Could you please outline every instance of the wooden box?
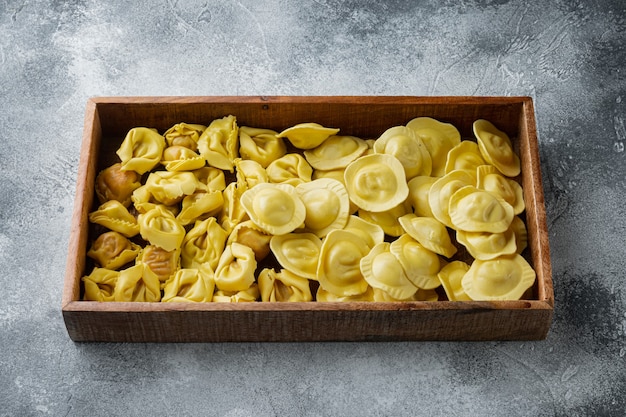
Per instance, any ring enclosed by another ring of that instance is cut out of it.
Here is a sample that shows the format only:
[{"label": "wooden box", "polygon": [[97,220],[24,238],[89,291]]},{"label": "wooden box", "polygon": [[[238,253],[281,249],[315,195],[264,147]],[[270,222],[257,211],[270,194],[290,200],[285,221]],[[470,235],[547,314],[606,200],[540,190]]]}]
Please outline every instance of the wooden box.
[{"label": "wooden box", "polygon": [[[87,105],[62,303],[62,310],[69,337],[75,341],[164,342],[285,341],[387,341],[410,340],[533,340],[545,338],[551,325],[554,302],[548,239],[533,102],[530,97],[338,97],[111,97],[90,99]],[[81,301],[81,277],[86,274],[86,253],[89,236],[88,214],[94,207],[94,179],[103,162],[110,159],[129,129],[139,126],[154,127],[161,132],[179,122],[209,124],[211,120],[234,114],[239,125],[268,128],[278,131],[302,122],[314,122],[341,129],[341,133],[366,138],[376,138],[389,127],[406,124],[412,118],[426,116],[454,124],[465,138],[472,138],[472,123],[480,117],[492,121],[510,136],[522,162],[521,180],[526,207],[525,216],[530,243],[524,254],[536,271],[537,277],[530,299],[494,302],[464,301],[361,302],[253,303],[125,303]]]}]

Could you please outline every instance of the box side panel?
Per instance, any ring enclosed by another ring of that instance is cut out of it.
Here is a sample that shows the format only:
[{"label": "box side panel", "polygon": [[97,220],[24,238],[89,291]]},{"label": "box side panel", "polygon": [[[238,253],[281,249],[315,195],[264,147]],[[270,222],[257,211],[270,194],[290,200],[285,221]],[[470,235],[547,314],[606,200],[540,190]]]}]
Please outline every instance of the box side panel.
[{"label": "box side panel", "polygon": [[63,306],[72,301],[78,300],[80,292],[80,280],[85,268],[86,257],[85,257],[88,235],[88,214],[92,207],[94,196],[94,186],[99,154],[99,150],[102,137],[102,129],[97,107],[95,103],[90,101],[87,106],[85,117],[84,129],[77,175],[77,183],[70,234],[69,239],[63,297]]},{"label": "box side panel", "polygon": [[541,169],[534,113],[532,101],[525,102],[524,110],[520,116],[520,156],[522,164],[524,199],[526,203],[526,222],[529,240],[528,244],[534,268],[537,274],[538,290],[537,298],[553,305],[554,300],[550,254]]},{"label": "box side panel", "polygon": [[541,309],[488,309],[368,310],[239,310],[131,312],[91,311],[64,311],[70,337],[76,341],[155,342],[232,342],[255,341],[263,342],[312,341],[382,341],[405,340],[537,340],[545,338],[551,320],[552,310]]}]

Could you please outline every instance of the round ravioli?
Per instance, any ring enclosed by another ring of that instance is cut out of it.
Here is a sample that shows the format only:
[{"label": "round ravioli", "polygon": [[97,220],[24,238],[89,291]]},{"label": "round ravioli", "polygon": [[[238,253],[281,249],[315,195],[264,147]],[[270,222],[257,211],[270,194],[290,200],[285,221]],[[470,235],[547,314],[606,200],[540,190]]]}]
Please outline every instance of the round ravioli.
[{"label": "round ravioli", "polygon": [[391,155],[383,154],[373,154],[359,158],[347,166],[344,175],[346,185],[350,199],[361,209],[374,212],[382,212],[390,209],[405,201],[408,195],[408,188],[403,166],[398,159]]},{"label": "round ravioli", "polygon": [[348,219],[347,223],[343,230],[353,233],[365,240],[370,248],[374,247],[375,245],[384,241],[385,233],[383,229],[380,225],[373,223],[355,215],[351,215]]},{"label": "round ravioli", "polygon": [[322,178],[301,184],[296,187],[296,191],[306,209],[305,228],[321,238],[325,236],[333,229],[340,229],[344,227],[348,219],[350,207],[350,202],[346,188],[342,183],[336,180],[328,178]]},{"label": "round ravioli", "polygon": [[469,140],[463,140],[449,151],[446,159],[445,172],[446,174],[456,170],[462,170],[467,172],[474,177],[476,176],[476,170],[479,166],[487,164],[486,163],[479,150],[477,143]]},{"label": "round ravioli", "polygon": [[466,232],[462,230],[458,230],[456,234],[457,241],[466,247],[471,256],[480,260],[487,260],[495,258],[502,255],[508,255],[516,253],[516,244],[515,233],[511,227],[507,231],[500,233],[476,232]]},{"label": "round ravioli", "polygon": [[270,247],[272,252],[281,266],[285,269],[299,276],[314,280],[317,280],[317,268],[321,252],[322,242],[317,236],[311,233],[290,233],[278,236],[273,236],[270,241]]},{"label": "round ravioli", "polygon": [[241,197],[241,204],[252,221],[258,226],[269,234],[278,235],[289,233],[302,225],[306,217],[306,210],[304,205],[298,196],[293,186],[286,184],[262,183],[244,192]]},{"label": "round ravioli", "polygon": [[462,285],[465,292],[472,300],[518,300],[534,284],[536,277],[534,270],[522,256],[516,254],[509,256],[503,256],[490,260],[483,261],[479,260],[475,260],[468,271],[464,276],[462,280]]},{"label": "round ravioli", "polygon": [[304,155],[306,159],[313,168],[321,170],[332,170],[344,168],[350,163],[363,154],[368,148],[367,143],[362,139],[352,136],[340,136],[334,135],[325,140],[322,144],[313,149],[304,151]]},{"label": "round ravioli", "polygon": [[449,203],[449,213],[452,224],[455,229],[471,232],[481,232],[500,233],[506,231],[509,227],[514,216],[514,212],[512,206],[505,201],[490,193],[472,186],[466,186],[455,192],[451,197]]}]

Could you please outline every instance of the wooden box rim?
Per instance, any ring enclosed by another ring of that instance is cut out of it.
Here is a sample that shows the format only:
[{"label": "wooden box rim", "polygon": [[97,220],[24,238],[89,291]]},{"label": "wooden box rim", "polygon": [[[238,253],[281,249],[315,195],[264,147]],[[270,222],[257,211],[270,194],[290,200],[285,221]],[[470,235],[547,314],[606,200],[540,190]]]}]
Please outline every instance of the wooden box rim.
[{"label": "wooden box rim", "polygon": [[[198,312],[202,313],[229,312],[271,313],[294,312],[363,312],[371,313],[382,312],[445,312],[449,314],[470,314],[486,311],[530,311],[543,312],[540,316],[544,322],[536,324],[539,330],[531,339],[542,339],[547,335],[552,317],[554,299],[545,209],[544,205],[533,99],[527,96],[344,96],[122,96],[92,97],[87,101],[80,161],[77,177],[76,194],[68,250],[67,262],[62,299],[62,310],[71,338],[75,340],[91,340],[81,338],[73,320],[80,322],[81,314],[98,313],[118,313],[142,316],[158,313],[179,312]],[[355,302],[333,303],[328,302],[274,303],[261,302],[232,304],[212,303],[137,303],[91,302],[78,300],[77,287],[81,277],[76,269],[80,252],[84,253],[85,236],[81,228],[87,214],[85,207],[87,197],[82,191],[93,178],[86,175],[90,161],[96,151],[92,135],[101,127],[97,114],[99,106],[132,105],[142,106],[212,104],[221,103],[254,105],[320,103],[363,105],[395,105],[410,104],[467,106],[478,105],[521,105],[528,142],[527,157],[532,163],[528,177],[531,181],[537,203],[533,205],[533,212],[526,214],[536,220],[538,233],[533,242],[543,262],[534,266],[541,278],[537,299],[513,301],[467,301]],[[445,335],[434,339],[446,340]]]}]

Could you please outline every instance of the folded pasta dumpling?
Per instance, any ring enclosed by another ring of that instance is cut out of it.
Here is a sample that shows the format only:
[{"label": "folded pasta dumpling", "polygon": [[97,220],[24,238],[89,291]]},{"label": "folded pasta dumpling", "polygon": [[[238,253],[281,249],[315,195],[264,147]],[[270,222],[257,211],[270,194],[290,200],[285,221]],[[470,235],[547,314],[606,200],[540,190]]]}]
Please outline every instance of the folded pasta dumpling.
[{"label": "folded pasta dumpling", "polygon": [[525,209],[525,203],[523,197],[523,190],[520,184],[516,181],[503,175],[492,165],[485,165],[477,167],[477,188],[490,192],[498,196],[510,204],[513,208],[516,215],[522,213]]},{"label": "folded pasta dumpling", "polygon": [[359,217],[371,223],[379,225],[387,235],[397,237],[404,233],[404,230],[399,222],[400,217],[410,212],[410,205],[404,202],[388,210],[380,212],[373,212],[365,210],[359,210],[358,213]]},{"label": "folded pasta dumpling", "polygon": [[430,188],[437,179],[436,177],[426,176],[416,176],[409,181],[408,184],[409,192],[407,200],[411,205],[415,214],[421,217],[434,217],[429,201],[429,192]]},{"label": "folded pasta dumpling", "polygon": [[175,218],[184,226],[194,223],[197,220],[199,220],[214,216],[221,212],[224,204],[223,192],[216,190],[206,192],[202,191],[198,191],[183,198],[180,212]]},{"label": "folded pasta dumpling", "polygon": [[462,278],[471,267],[463,261],[455,260],[442,267],[438,274],[438,277],[443,287],[449,301],[467,301],[472,299],[464,292],[462,285]]},{"label": "folded pasta dumpling", "polygon": [[259,288],[257,283],[253,283],[250,287],[245,290],[239,291],[229,291],[217,289],[214,293],[212,301],[214,302],[231,303],[254,302],[258,300],[260,296]]},{"label": "folded pasta dumpling", "polygon": [[237,243],[233,243],[226,247],[219,260],[218,265],[215,271],[215,282],[217,289],[225,291],[243,291],[249,288],[255,281],[255,272],[257,264],[254,253],[250,247]]},{"label": "folded pasta dumpling", "polygon": [[429,117],[419,117],[407,122],[406,127],[412,129],[423,142],[431,157],[432,161],[432,169],[431,176],[438,177],[445,175],[445,166],[448,152],[461,141],[460,133],[455,126],[449,123],[445,123]]},{"label": "folded pasta dumpling", "polygon": [[89,213],[89,221],[100,225],[117,232],[129,238],[137,235],[140,231],[140,226],[135,218],[122,203],[116,200],[110,200],[99,206],[96,211]]},{"label": "folded pasta dumpling", "polygon": [[144,268],[142,264],[138,264],[121,271],[120,270],[114,293],[114,300],[120,302],[158,302],[161,298],[161,294],[160,283],[155,274],[144,274]]},{"label": "folded pasta dumpling", "polygon": [[362,155],[368,148],[367,143],[362,139],[352,136],[341,136],[333,135],[328,138],[318,146],[312,149],[304,151],[304,155],[309,164],[315,169],[324,170],[332,170],[345,168],[350,163]]},{"label": "folded pasta dumpling", "polygon": [[399,217],[399,222],[405,232],[423,246],[431,251],[449,258],[457,252],[457,248],[453,244],[447,229],[445,225],[432,217],[419,217],[412,213]]},{"label": "folded pasta dumpling", "polygon": [[521,169],[520,160],[513,150],[510,139],[506,133],[498,129],[490,122],[480,118],[473,123],[473,131],[478,143],[478,147],[481,154],[485,160],[496,167],[500,172],[509,177],[514,177],[520,174]]},{"label": "folded pasta dumpling", "polygon": [[114,301],[115,295],[115,288],[119,276],[119,272],[105,268],[99,268],[97,267],[92,270],[90,274],[82,277],[84,288],[83,301],[98,301],[102,302],[107,301]]},{"label": "folded pasta dumpling", "polygon": [[141,177],[137,172],[130,170],[121,170],[121,163],[117,163],[100,171],[96,178],[95,185],[96,196],[101,204],[111,200],[117,200],[127,207],[131,204],[131,198],[133,191],[141,186]]},{"label": "folded pasta dumpling", "polygon": [[370,222],[352,214],[348,219],[347,223],[343,230],[350,232],[355,234],[365,241],[370,248],[373,248],[376,244],[384,242],[385,233],[382,227],[377,224]]},{"label": "folded pasta dumpling", "polygon": [[336,135],[340,130],[336,128],[328,128],[316,123],[300,123],[282,131],[277,136],[280,138],[286,137],[295,147],[303,150],[312,149],[318,146],[328,138],[333,135]]},{"label": "folded pasta dumpling", "polygon": [[206,263],[210,266],[212,270],[216,269],[221,255],[224,249],[228,234],[220,225],[213,216],[205,220],[196,221],[194,225],[185,235],[181,248],[181,264],[183,268],[199,268],[199,266]]},{"label": "folded pasta dumpling", "polygon": [[[178,203],[187,195],[192,195],[197,189],[203,188],[201,184],[193,173],[189,172],[179,172],[157,171],[149,174],[144,186],[140,187],[139,191],[145,190],[148,196],[155,201],[163,204],[167,206],[173,205]],[[138,199],[133,196],[133,200],[136,204]]]},{"label": "folded pasta dumpling", "polygon": [[382,290],[395,299],[406,299],[410,297],[417,291],[417,287],[409,280],[404,271],[402,266],[396,257],[390,251],[390,245],[387,241],[377,245],[365,256],[360,260],[360,268],[364,278],[372,288]]},{"label": "folded pasta dumpling", "polygon": [[463,170],[457,170],[448,173],[434,182],[429,189],[428,200],[430,208],[435,218],[448,227],[454,228],[449,213],[449,202],[452,195],[457,191],[463,187],[475,184],[475,178],[467,172]]},{"label": "folded pasta dumpling", "polygon": [[86,255],[95,260],[98,265],[104,268],[112,270],[116,270],[129,263],[135,260],[141,250],[140,246],[132,242],[120,233],[113,231],[102,233],[93,243]]},{"label": "folded pasta dumpling", "polygon": [[488,192],[472,186],[467,186],[461,188],[452,195],[449,202],[449,214],[452,225],[455,229],[471,232],[481,232],[500,233],[506,231],[509,227],[514,216],[514,210],[510,204],[498,197]]},{"label": "folded pasta dumpling", "polygon": [[476,143],[469,140],[463,140],[448,152],[445,167],[445,175],[456,170],[460,170],[464,171],[476,178],[476,169],[480,166],[486,164],[486,162],[482,156]]},{"label": "folded pasta dumpling", "polygon": [[318,287],[316,294],[316,302],[346,302],[365,301],[367,302],[374,301],[374,291],[370,286],[364,293],[355,295],[347,296],[339,296],[325,290],[321,287]]},{"label": "folded pasta dumpling", "polygon": [[489,260],[504,255],[510,255],[516,253],[516,242],[514,230],[510,228],[503,232],[499,233],[481,232],[468,232],[461,230],[457,230],[456,237],[458,242],[465,246],[465,247],[473,258],[481,260]]},{"label": "folded pasta dumpling", "polygon": [[213,271],[207,266],[202,266],[196,269],[180,269],[164,284],[162,302],[208,302],[212,301],[215,285],[213,277]]},{"label": "folded pasta dumpling", "polygon": [[196,124],[178,123],[166,131],[164,135],[168,146],[183,146],[195,152],[197,149],[197,143],[201,134],[207,128],[204,125]]},{"label": "folded pasta dumpling", "polygon": [[143,273],[146,275],[155,276],[161,284],[169,279],[179,269],[180,259],[180,251],[178,250],[168,251],[153,245],[148,245],[143,248],[137,260],[136,264],[141,264],[144,268]]},{"label": "folded pasta dumpling", "polygon": [[277,137],[277,132],[272,130],[255,128],[242,126],[239,130],[239,154],[243,159],[252,160],[259,163],[265,169],[270,163],[286,154],[286,146],[282,138]]},{"label": "folded pasta dumpling", "polygon": [[116,152],[121,161],[121,170],[133,170],[141,175],[155,168],[161,159],[163,151],[165,147],[165,139],[154,129],[143,127],[137,127],[130,130],[127,134],[119,149]]},{"label": "folded pasta dumpling", "polygon": [[192,172],[198,181],[202,186],[202,188],[213,191],[213,190],[222,191],[226,188],[226,184],[224,172],[221,169],[213,167],[203,167]]},{"label": "folded pasta dumpling", "polygon": [[167,251],[172,251],[180,248],[185,234],[185,229],[176,219],[172,214],[161,206],[155,206],[154,208],[138,216],[139,227],[142,238],[151,244],[162,248]]},{"label": "folded pasta dumpling", "polygon": [[267,171],[257,162],[253,160],[236,159],[235,162],[237,182],[240,183],[246,183],[247,188],[251,188],[260,183],[265,183],[269,181]]},{"label": "folded pasta dumpling", "polygon": [[234,171],[234,161],[238,156],[238,128],[235,116],[230,115],[222,118],[212,121],[202,134],[198,140],[198,149],[209,165],[218,168],[232,172]]},{"label": "folded pasta dumpling", "polygon": [[165,166],[167,171],[190,171],[199,169],[205,166],[206,162],[205,158],[202,157],[192,150],[186,147],[178,145],[172,145],[164,149],[160,163]]},{"label": "folded pasta dumpling", "polygon": [[221,211],[219,215],[219,221],[222,226],[229,234],[237,224],[249,219],[249,217],[241,202],[243,194],[247,191],[247,187],[245,183],[230,182],[223,192],[224,203]]},{"label": "folded pasta dumpling", "polygon": [[391,243],[389,250],[398,260],[402,267],[408,279],[418,288],[429,290],[440,286],[440,282],[437,275],[441,267],[441,263],[437,254],[427,249],[407,234],[404,234]]},{"label": "folded pasta dumpling", "polygon": [[289,153],[276,160],[272,161],[267,167],[266,170],[269,182],[274,183],[286,183],[295,186],[302,183],[311,181],[313,170],[304,157],[297,153]]},{"label": "folded pasta dumpling", "polygon": [[376,141],[374,145],[374,152],[381,154],[387,154],[392,155],[400,161],[404,169],[407,180],[419,175],[430,175],[432,170],[432,161],[429,153],[422,141],[413,130],[403,126],[396,126],[386,130]]},{"label": "folded pasta dumpling", "polygon": [[515,254],[516,255],[503,256],[490,260],[475,260],[466,274],[462,277],[462,286],[466,294],[473,300],[518,300],[534,284],[536,277],[535,271],[521,255]]},{"label": "folded pasta dumpling", "polygon": [[350,206],[350,202],[346,188],[342,183],[336,180],[328,178],[323,178],[300,184],[296,187],[296,191],[305,207],[306,215],[304,223],[306,229],[321,238],[327,235],[331,230],[344,228],[349,215]]},{"label": "folded pasta dumpling", "polygon": [[270,248],[280,265],[285,269],[297,275],[308,279],[317,280],[317,267],[320,256],[322,241],[314,233],[290,233],[272,237],[270,241]]},{"label": "folded pasta dumpling", "polygon": [[317,268],[317,277],[321,287],[325,290],[339,296],[350,296],[364,293],[368,289],[368,284],[364,278],[360,268],[360,261],[370,250],[367,242],[353,233],[342,230],[333,230],[324,239],[320,252],[320,257]]},{"label": "folded pasta dumpling", "polygon": [[250,220],[246,220],[246,221],[238,223],[233,229],[229,236],[228,235],[227,246],[234,242],[242,244],[251,248],[255,255],[255,259],[259,261],[263,260],[270,253],[270,243],[272,236],[257,226]]},{"label": "folded pasta dumpling", "polygon": [[308,279],[304,278],[284,269],[277,272],[273,269],[269,268],[265,268],[259,273],[258,285],[262,301],[269,302],[306,302],[312,300],[312,294],[310,288]]}]

